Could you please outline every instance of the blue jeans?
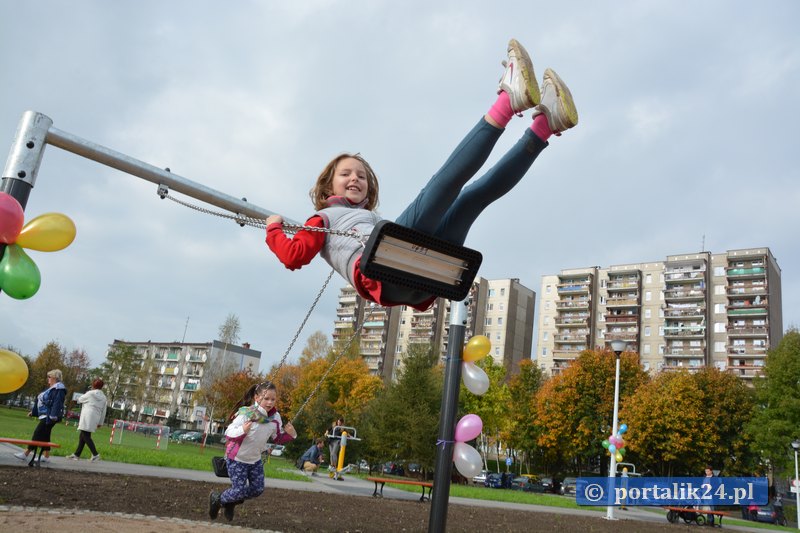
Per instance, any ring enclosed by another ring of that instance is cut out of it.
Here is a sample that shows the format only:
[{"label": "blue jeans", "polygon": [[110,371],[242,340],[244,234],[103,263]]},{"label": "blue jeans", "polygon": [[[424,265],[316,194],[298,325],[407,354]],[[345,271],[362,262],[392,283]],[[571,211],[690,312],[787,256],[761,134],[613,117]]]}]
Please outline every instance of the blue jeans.
[{"label": "blue jeans", "polygon": [[397,219],[396,223],[437,237],[459,245],[463,244],[472,225],[480,214],[487,206],[507,193],[522,179],[538,155],[549,144],[537,137],[530,129],[526,129],[520,140],[488,171],[480,178],[468,186],[463,187],[478,171],[486,161],[500,136],[504,130],[496,128],[481,118],[477,125],[471,130],[456,148],[444,164]]},{"label": "blue jeans", "polygon": [[[429,234],[458,245],[463,245],[471,226],[486,207],[510,191],[523,177],[539,154],[549,143],[540,139],[528,128],[517,143],[488,171],[483,176],[465,188],[465,185],[483,166],[504,130],[496,128],[481,118],[477,125],[466,135],[447,160],[412,202],[396,220],[397,224]],[[384,282],[382,292],[384,299],[399,304],[417,305],[431,298],[430,294]]]}]

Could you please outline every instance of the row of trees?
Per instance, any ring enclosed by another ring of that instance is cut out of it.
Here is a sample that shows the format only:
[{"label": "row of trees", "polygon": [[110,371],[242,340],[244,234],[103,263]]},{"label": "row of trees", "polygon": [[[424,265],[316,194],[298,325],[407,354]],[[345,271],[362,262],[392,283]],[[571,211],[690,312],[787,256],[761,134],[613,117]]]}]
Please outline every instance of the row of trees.
[{"label": "row of trees", "polygon": [[[621,355],[620,420],[628,425],[626,460],[637,464],[637,471],[658,475],[698,475],[707,463],[729,475],[750,475],[772,468],[780,470],[789,464],[788,443],[800,436],[800,333],[792,329],[767,356],[763,378],[756,380],[752,389],[732,374],[713,369],[657,373],[653,377],[641,370],[636,353]],[[251,385],[270,377],[278,386],[280,410],[285,419],[293,419],[301,436],[289,450],[299,455],[317,437],[323,435],[337,415],[343,415],[348,425],[356,427],[361,440],[348,447],[349,458],[362,457],[374,462],[394,460],[414,461],[429,469],[433,467],[441,397],[442,368],[429,346],[411,346],[397,381],[387,386],[372,374],[354,347],[340,357],[322,332],[316,332],[309,339],[298,361],[259,375],[248,371],[226,374],[207,386],[198,403],[205,402],[223,418]],[[613,407],[614,355],[607,351],[585,351],[561,374],[546,380],[534,361],[523,361],[514,376],[507,376],[503,367],[486,358],[480,362],[492,383],[486,395],[476,397],[461,386],[459,413],[476,413],[483,419],[485,436],[499,454],[509,449],[517,460],[517,468],[549,473],[586,473],[607,467],[608,462],[601,441],[609,435]],[[90,371],[85,353],[65,351],[52,342],[30,364],[29,394],[38,393],[47,370],[62,367],[69,390],[85,390],[93,375],[103,376],[109,384],[120,382],[115,375],[135,376],[144,369],[124,366],[125,355],[112,353],[102,366]],[[336,358],[338,362],[325,380],[321,379]],[[113,402],[115,390],[106,391]]]}]

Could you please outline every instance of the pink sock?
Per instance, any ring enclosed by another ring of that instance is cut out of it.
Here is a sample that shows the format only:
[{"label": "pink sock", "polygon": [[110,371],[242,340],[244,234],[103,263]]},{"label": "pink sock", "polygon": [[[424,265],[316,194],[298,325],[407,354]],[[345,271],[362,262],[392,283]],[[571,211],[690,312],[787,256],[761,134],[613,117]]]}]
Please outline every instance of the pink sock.
[{"label": "pink sock", "polygon": [[496,101],[492,106],[487,113],[490,117],[504,129],[514,115],[510,102],[509,96],[503,91],[501,91]]},{"label": "pink sock", "polygon": [[530,127],[534,134],[538,136],[542,141],[547,141],[553,133],[550,128],[546,116],[543,114],[538,114],[534,119]]}]

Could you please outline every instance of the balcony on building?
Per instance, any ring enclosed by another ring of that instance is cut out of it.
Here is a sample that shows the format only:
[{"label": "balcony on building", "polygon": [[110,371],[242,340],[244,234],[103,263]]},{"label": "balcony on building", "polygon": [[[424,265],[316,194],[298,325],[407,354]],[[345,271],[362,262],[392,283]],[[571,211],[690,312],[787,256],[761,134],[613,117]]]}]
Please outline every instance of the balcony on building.
[{"label": "balcony on building", "polygon": [[636,325],[639,321],[639,315],[638,310],[617,311],[608,309],[604,316],[604,318],[607,324],[622,325]]},{"label": "balcony on building", "polygon": [[621,295],[618,294],[613,296],[609,296],[606,301],[606,308],[623,308],[638,307],[640,303],[639,297],[631,294]]},{"label": "balcony on building", "polygon": [[664,311],[664,317],[668,319],[672,318],[689,319],[701,319],[705,318],[706,307],[703,302],[690,302],[688,303],[673,303],[661,305]]},{"label": "balcony on building", "polygon": [[590,297],[584,297],[574,297],[562,298],[556,301],[556,309],[588,309],[591,301]]},{"label": "balcony on building", "polygon": [[705,364],[703,363],[703,359],[684,359],[682,358],[664,357],[664,363],[660,368],[661,371],[676,371],[687,370],[690,372],[696,372],[705,368]]},{"label": "balcony on building", "polygon": [[704,262],[702,265],[687,266],[673,267],[674,268],[666,267],[664,275],[664,280],[667,285],[689,283],[696,281],[701,281],[705,279],[706,267]]},{"label": "balcony on building", "polygon": [[186,360],[187,362],[198,363],[203,363],[207,361],[207,351],[192,351],[187,355]]},{"label": "balcony on building", "polygon": [[589,323],[589,313],[564,313],[557,316],[555,320],[556,326],[566,328],[574,328],[584,326],[588,327]]},{"label": "balcony on building", "polygon": [[667,288],[664,292],[664,297],[666,302],[704,300],[706,293],[705,283],[694,283],[691,285],[683,285],[673,288]]},{"label": "balcony on building", "polygon": [[664,326],[664,338],[670,339],[671,338],[704,338],[706,333],[706,329],[705,325],[699,324],[685,324],[683,325],[668,325]]},{"label": "balcony on building", "polygon": [[769,334],[766,325],[755,325],[751,323],[736,323],[734,324],[729,324],[727,327],[729,337],[765,337]]},{"label": "balcony on building", "polygon": [[766,273],[766,269],[765,266],[766,262],[764,258],[759,259],[745,260],[740,259],[730,262],[726,270],[726,272],[728,279],[742,280],[747,279],[757,279],[765,277]]},{"label": "balcony on building", "polygon": [[638,327],[631,330],[626,330],[608,329],[605,335],[605,339],[607,343],[613,340],[622,340],[631,345],[638,345],[639,336]]},{"label": "balcony on building", "polygon": [[554,336],[554,342],[557,346],[564,344],[577,344],[585,346],[588,340],[588,331],[582,330],[579,332],[577,331],[569,333],[559,333]]}]

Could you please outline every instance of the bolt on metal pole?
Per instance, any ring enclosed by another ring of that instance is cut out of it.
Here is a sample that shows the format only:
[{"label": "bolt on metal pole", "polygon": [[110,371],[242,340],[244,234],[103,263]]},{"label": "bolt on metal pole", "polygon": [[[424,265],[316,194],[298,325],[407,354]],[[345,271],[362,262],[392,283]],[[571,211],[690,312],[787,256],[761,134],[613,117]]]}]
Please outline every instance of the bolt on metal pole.
[{"label": "bolt on metal pole", "polygon": [[450,324],[443,389],[440,414],[439,431],[436,451],[435,472],[428,529],[429,533],[441,533],[445,531],[448,506],[456,421],[461,373],[462,351],[464,342],[467,318],[466,301],[456,302],[450,301]]}]

